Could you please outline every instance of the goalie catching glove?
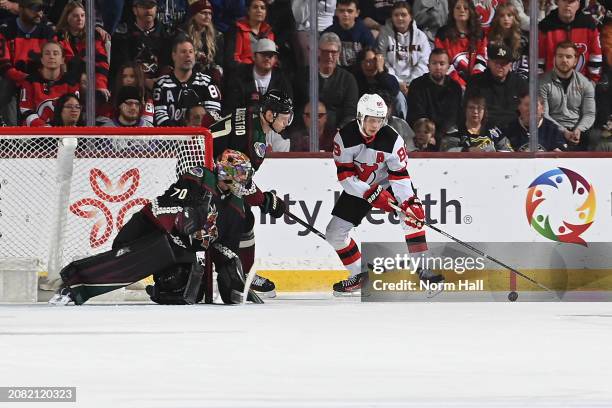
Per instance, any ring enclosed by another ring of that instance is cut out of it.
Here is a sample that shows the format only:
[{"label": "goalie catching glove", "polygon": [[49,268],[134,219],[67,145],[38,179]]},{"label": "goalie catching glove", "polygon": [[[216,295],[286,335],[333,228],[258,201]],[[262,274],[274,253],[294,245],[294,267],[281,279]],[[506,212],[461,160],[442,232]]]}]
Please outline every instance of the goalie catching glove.
[{"label": "goalie catching glove", "polygon": [[425,213],[422,205],[420,201],[417,196],[413,196],[406,200],[399,206],[403,212],[399,214],[401,219],[404,223],[410,227],[417,229],[422,229],[425,224]]},{"label": "goalie catching glove", "polygon": [[384,189],[379,184],[373,184],[370,189],[369,189],[364,193],[363,198],[371,205],[376,208],[381,209],[387,212],[392,212],[395,210],[389,205],[389,201],[395,202],[394,196],[388,191]]}]

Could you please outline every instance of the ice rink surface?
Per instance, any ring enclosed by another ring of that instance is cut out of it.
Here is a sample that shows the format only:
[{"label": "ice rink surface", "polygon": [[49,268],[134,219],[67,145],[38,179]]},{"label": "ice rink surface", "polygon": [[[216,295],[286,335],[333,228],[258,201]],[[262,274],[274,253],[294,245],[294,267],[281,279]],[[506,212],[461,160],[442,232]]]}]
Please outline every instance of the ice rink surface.
[{"label": "ice rink surface", "polygon": [[281,295],[276,299],[267,301],[265,305],[227,306],[216,305],[166,306],[135,304],[121,306],[93,304],[80,307],[55,307],[44,305],[0,305],[0,386],[77,386],[77,403],[0,403],[0,407],[144,407],[148,408],[223,407],[612,407],[612,303],[360,303],[359,298],[334,299],[329,295]]}]

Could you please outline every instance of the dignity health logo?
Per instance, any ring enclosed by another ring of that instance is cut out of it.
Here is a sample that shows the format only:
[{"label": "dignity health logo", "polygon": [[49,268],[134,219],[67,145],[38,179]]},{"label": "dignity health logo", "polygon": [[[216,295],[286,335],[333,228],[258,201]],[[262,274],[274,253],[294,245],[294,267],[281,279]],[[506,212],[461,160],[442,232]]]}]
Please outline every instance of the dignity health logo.
[{"label": "dignity health logo", "polygon": [[587,246],[586,242],[580,237],[592,224],[595,215],[596,205],[595,191],[592,185],[581,175],[571,170],[559,167],[541,174],[529,185],[526,201],[526,213],[528,221],[534,230],[543,236],[553,241],[578,244]]}]

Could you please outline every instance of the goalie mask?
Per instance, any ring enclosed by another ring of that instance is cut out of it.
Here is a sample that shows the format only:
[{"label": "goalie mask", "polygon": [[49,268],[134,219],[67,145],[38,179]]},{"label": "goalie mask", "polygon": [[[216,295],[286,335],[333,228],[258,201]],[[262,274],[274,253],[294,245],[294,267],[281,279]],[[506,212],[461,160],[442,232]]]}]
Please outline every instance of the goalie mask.
[{"label": "goalie mask", "polygon": [[251,180],[254,173],[250,160],[244,153],[230,149],[226,149],[217,160],[215,166],[218,180],[224,182],[229,188],[232,193],[238,197],[248,194],[248,188],[251,183]]},{"label": "goalie mask", "polygon": [[[371,141],[382,127],[386,125],[386,121],[388,110],[387,106],[381,96],[377,94],[365,94],[358,100],[357,111],[357,121],[359,129],[367,142]],[[376,118],[368,120],[374,122],[366,124],[366,118]]]}]

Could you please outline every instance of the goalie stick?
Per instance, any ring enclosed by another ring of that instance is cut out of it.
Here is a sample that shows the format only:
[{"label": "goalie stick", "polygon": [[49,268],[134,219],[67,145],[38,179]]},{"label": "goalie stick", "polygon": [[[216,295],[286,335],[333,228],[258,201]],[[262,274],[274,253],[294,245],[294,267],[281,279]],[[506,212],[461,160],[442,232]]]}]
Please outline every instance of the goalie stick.
[{"label": "goalie stick", "polygon": [[[550,292],[558,298],[557,293],[551,289],[526,275],[520,272],[514,268],[500,261],[467,243],[436,227],[425,221],[422,221],[424,225],[432,229],[442,235],[448,238],[469,249],[483,257],[503,267],[529,281],[541,288],[549,292]],[[410,214],[406,214],[396,203],[389,201],[390,206],[398,212],[410,217]]]}]

